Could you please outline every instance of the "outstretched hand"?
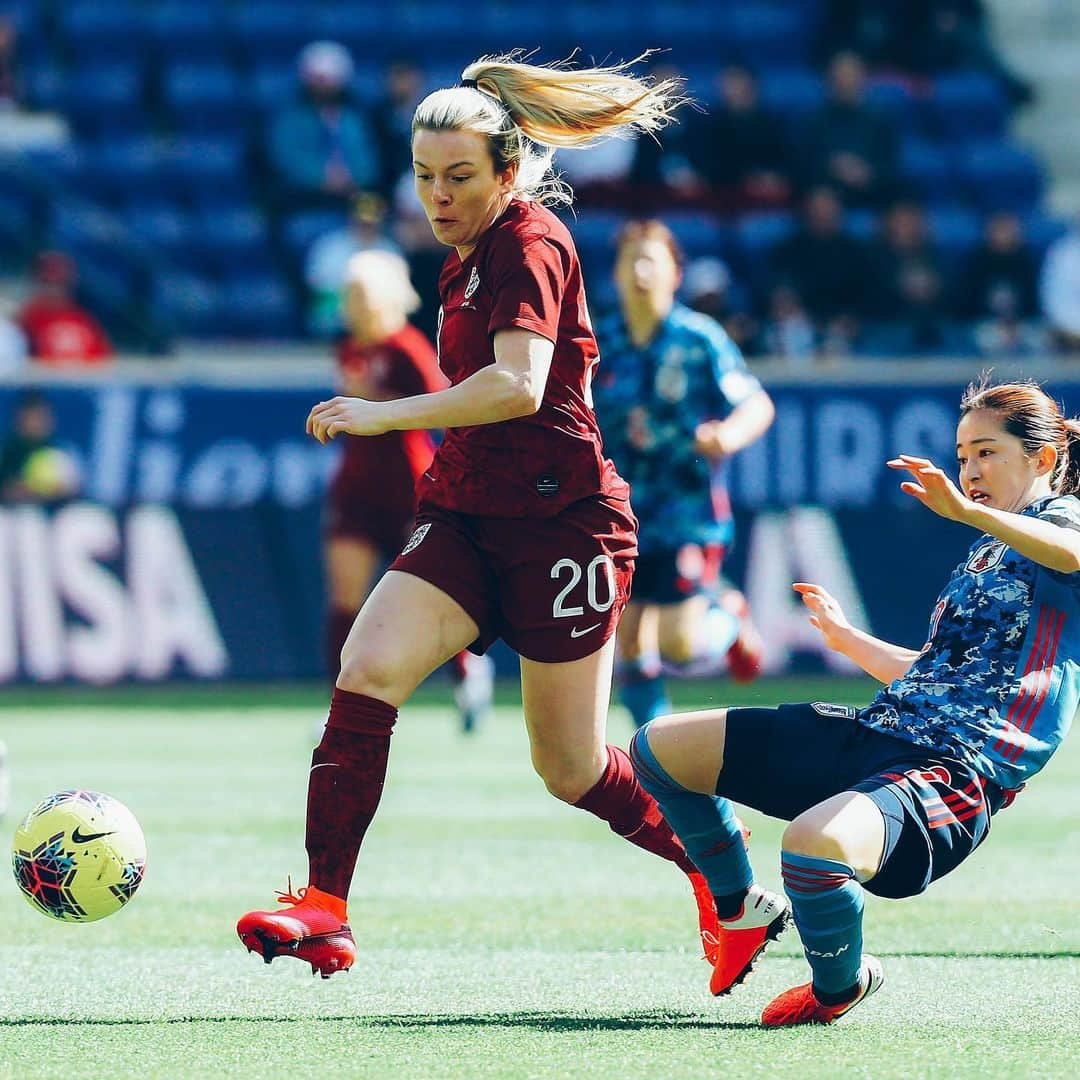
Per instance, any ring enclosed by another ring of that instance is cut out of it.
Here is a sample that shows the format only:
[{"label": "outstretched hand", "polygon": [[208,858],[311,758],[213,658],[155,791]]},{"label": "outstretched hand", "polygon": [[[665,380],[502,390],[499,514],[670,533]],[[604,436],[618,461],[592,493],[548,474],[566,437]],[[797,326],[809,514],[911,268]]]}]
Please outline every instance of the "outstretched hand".
[{"label": "outstretched hand", "polygon": [[835,598],[819,585],[810,583],[796,582],[792,587],[801,597],[805,606],[810,611],[809,622],[821,632],[827,646],[835,651],[841,651],[841,639],[851,630],[851,626]]},{"label": "outstretched hand", "polygon": [[886,463],[889,468],[909,471],[915,479],[904,481],[900,486],[901,490],[917,499],[924,505],[946,519],[964,523],[975,504],[963,495],[949,476],[928,459],[902,454]]},{"label": "outstretched hand", "polygon": [[384,403],[353,397],[336,396],[328,401],[318,403],[310,412],[306,424],[306,431],[323,444],[340,434],[367,435],[379,435],[391,429]]}]

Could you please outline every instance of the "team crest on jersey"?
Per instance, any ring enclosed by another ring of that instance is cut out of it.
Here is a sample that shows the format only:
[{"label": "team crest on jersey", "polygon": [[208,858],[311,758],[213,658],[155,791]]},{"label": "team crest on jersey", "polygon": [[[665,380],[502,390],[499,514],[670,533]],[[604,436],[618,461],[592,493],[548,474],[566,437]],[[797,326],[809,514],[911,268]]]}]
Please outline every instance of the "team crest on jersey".
[{"label": "team crest on jersey", "polygon": [[480,280],[477,267],[473,266],[467,283],[464,292],[464,299],[469,300],[479,288]]},{"label": "team crest on jersey", "polygon": [[965,565],[965,572],[975,575],[983,573],[997,566],[1002,560],[1007,546],[1004,542],[997,540],[989,540],[978,547],[969,557]]},{"label": "team crest on jersey", "polygon": [[823,702],[815,702],[810,705],[819,715],[847,719],[856,719],[856,709],[852,706]]},{"label": "team crest on jersey", "polygon": [[403,549],[401,553],[402,556],[406,555],[418,547],[420,543],[424,540],[430,529],[430,522],[416,528]]}]

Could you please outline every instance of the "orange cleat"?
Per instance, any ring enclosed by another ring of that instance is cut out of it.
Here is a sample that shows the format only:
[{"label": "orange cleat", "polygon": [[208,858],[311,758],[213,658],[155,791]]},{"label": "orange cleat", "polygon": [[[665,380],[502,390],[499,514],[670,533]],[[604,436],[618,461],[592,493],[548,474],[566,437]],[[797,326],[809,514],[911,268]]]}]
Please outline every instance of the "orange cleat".
[{"label": "orange cleat", "polygon": [[851,1001],[837,1005],[826,1005],[819,1002],[813,993],[812,984],[808,983],[791,989],[778,996],[764,1009],[761,1019],[763,1026],[778,1027],[801,1025],[829,1025],[848,1013],[857,1005],[879,989],[884,981],[883,969],[877,958],[864,953],[859,974],[859,991]]},{"label": "orange cleat", "polygon": [[[713,898],[703,875],[699,873],[688,874],[698,909],[699,931],[704,951],[704,957],[711,965],[715,966],[719,954],[720,928]],[[744,847],[749,850],[751,831],[740,819],[736,818],[736,822],[740,830]]]},{"label": "orange cleat", "polygon": [[744,595],[737,590],[731,589],[725,593],[720,602],[721,606],[738,617],[740,626],[739,633],[736,639],[727,651],[729,674],[735,682],[750,682],[758,678],[762,671],[764,648],[764,642],[751,617],[749,605]]},{"label": "orange cleat", "polygon": [[755,883],[750,888],[740,913],[733,919],[717,920],[717,930],[713,947],[713,971],[710,981],[710,990],[714,996],[723,996],[745,980],[764,951],[789,925],[791,915],[787,902],[782,896],[768,891]]},{"label": "orange cleat", "polygon": [[356,960],[356,944],[346,920],[346,901],[312,887],[302,888],[293,896],[290,879],[287,891],[277,893],[279,902],[291,906],[275,911],[255,911],[242,916],[237,925],[238,935],[249,951],[259,953],[268,965],[276,956],[291,956],[310,963],[313,975],[318,972],[324,979],[339,971],[346,971]]}]

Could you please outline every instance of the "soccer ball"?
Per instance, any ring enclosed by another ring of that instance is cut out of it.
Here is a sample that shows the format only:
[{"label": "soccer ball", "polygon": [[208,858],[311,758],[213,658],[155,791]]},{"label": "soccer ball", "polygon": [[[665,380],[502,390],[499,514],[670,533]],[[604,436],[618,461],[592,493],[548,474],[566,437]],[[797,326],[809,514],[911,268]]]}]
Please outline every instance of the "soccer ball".
[{"label": "soccer ball", "polygon": [[105,794],[86,790],[64,790],[51,795],[30,811],[16,831],[13,849],[13,870],[17,883],[31,905],[40,912],[63,922],[91,922],[110,916],[128,903],[143,879],[146,861],[146,848],[142,830],[132,813],[121,803]]}]

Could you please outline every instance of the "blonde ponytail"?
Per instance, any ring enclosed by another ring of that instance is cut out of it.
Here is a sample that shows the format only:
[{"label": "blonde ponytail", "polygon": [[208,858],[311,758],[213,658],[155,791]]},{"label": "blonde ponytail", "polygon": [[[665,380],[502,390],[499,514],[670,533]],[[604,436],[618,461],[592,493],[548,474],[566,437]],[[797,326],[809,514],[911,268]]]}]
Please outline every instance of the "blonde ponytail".
[{"label": "blonde ponytail", "polygon": [[655,82],[628,72],[633,65],[649,57],[647,52],[627,63],[574,70],[562,64],[534,65],[523,62],[523,52],[481,58],[464,68],[461,86],[433,92],[418,105],[411,130],[469,130],[488,136],[496,173],[516,164],[518,171],[514,194],[551,204],[571,204],[573,191],[551,172],[556,147],[585,147],[607,138],[639,133],[653,134],[674,120],[674,112],[689,100],[681,94],[683,80],[671,78]]}]

